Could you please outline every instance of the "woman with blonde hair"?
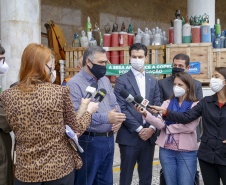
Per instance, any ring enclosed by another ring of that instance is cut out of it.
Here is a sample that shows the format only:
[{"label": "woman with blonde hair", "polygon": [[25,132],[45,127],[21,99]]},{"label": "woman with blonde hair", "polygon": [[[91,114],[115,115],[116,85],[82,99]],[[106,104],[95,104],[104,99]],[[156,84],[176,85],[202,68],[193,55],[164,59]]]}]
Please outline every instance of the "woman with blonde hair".
[{"label": "woman with blonde hair", "polygon": [[15,185],[35,184],[36,185],[50,184],[72,185],[74,181],[74,169],[79,169],[82,165],[81,159],[76,151],[72,147],[68,141],[65,131],[65,125],[69,125],[75,132],[82,134],[90,124],[91,120],[91,114],[97,111],[98,104],[94,103],[90,103],[90,99],[82,99],[81,108],[78,112],[81,116],[79,118],[75,112],[73,106],[70,96],[70,91],[68,87],[51,84],[55,79],[55,62],[50,49],[42,45],[33,43],[27,46],[24,51],[22,57],[18,84],[0,94],[0,98],[6,115],[7,120],[15,135],[16,141],[16,154]]}]

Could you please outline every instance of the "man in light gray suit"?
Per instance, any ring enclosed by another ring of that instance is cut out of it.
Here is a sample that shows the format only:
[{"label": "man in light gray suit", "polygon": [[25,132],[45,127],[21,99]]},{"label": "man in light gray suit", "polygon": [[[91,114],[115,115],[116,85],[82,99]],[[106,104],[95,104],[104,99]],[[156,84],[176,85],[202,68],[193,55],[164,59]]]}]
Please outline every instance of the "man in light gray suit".
[{"label": "man in light gray suit", "polygon": [[[173,59],[173,63],[172,76],[162,79],[158,81],[160,94],[160,102],[163,103],[163,102],[171,97],[173,93],[174,79],[175,73],[181,72],[183,71],[187,73],[190,67],[190,59],[188,55],[184,54],[180,53],[182,54],[177,54]],[[197,99],[200,100],[203,98],[202,85],[200,81],[193,79],[194,80],[195,90],[195,94]],[[197,140],[199,143],[200,139],[200,127],[198,126],[196,132],[197,130]],[[162,175],[160,175],[160,185],[165,185],[164,179]],[[196,183],[199,185],[199,173],[197,170],[196,175]],[[162,173],[162,170],[160,170],[160,173]]]}]

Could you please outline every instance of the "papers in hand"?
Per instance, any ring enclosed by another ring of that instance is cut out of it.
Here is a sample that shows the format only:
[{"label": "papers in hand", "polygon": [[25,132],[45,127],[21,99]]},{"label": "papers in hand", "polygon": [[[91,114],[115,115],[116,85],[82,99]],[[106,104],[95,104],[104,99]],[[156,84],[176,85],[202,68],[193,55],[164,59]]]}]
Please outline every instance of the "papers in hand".
[{"label": "papers in hand", "polygon": [[[66,133],[69,138],[74,142],[72,143],[69,141],[73,147],[73,148],[76,147],[75,149],[77,152],[76,148],[78,148],[78,149],[82,154],[84,151],[80,145],[79,145],[78,141],[78,137],[77,136],[71,128],[67,125],[66,126]],[[75,145],[76,146],[73,145],[74,143]]]}]

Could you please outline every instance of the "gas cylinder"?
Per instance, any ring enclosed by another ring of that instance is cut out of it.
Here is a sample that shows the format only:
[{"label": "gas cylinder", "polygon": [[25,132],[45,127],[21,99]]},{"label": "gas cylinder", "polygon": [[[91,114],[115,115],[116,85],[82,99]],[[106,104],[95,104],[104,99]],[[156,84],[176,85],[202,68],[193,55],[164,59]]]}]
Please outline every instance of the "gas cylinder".
[{"label": "gas cylinder", "polygon": [[181,44],[182,42],[182,20],[178,19],[175,19],[174,22],[174,44]]},{"label": "gas cylinder", "polygon": [[201,41],[201,30],[200,26],[193,26],[192,29],[192,43],[200,43]]},{"label": "gas cylinder", "polygon": [[100,30],[97,23],[96,22],[95,27],[92,32],[93,34],[93,38],[97,41],[97,45],[100,46],[100,39],[101,41],[100,37],[101,39],[100,34]]},{"label": "gas cylinder", "polygon": [[167,45],[168,44],[168,40],[166,36],[166,32],[164,30],[163,32],[163,45]]},{"label": "gas cylinder", "polygon": [[152,46],[153,45],[161,45],[161,36],[159,32],[159,28],[157,27],[156,26],[155,34],[153,38]]},{"label": "gas cylinder", "polygon": [[134,38],[134,42],[132,43],[141,43],[142,35],[141,34],[137,34]]},{"label": "gas cylinder", "polygon": [[90,42],[89,40],[89,46],[97,46],[97,42],[94,38],[91,38]]},{"label": "gas cylinder", "polygon": [[128,33],[128,46],[131,46],[133,43],[134,38],[134,34],[132,33]]},{"label": "gas cylinder", "polygon": [[212,45],[214,48],[215,37],[214,28],[211,28],[211,39]]},{"label": "gas cylinder", "polygon": [[150,36],[150,45],[152,45],[153,37],[153,35],[150,29],[148,32]]},{"label": "gas cylinder", "polygon": [[90,21],[90,17],[88,15],[87,22],[87,31],[88,41],[90,41],[92,37],[92,26]]},{"label": "gas cylinder", "polygon": [[174,28],[172,27],[170,27],[169,32],[169,44],[173,43],[172,44],[175,42],[174,41]]},{"label": "gas cylinder", "polygon": [[81,43],[81,47],[88,47],[89,45],[88,39],[85,35],[85,31],[83,29],[81,32],[81,41],[80,39]]},{"label": "gas cylinder", "polygon": [[150,44],[150,36],[148,32],[148,28],[145,28],[145,32],[142,37],[141,43],[146,46],[149,46]]},{"label": "gas cylinder", "polygon": [[220,40],[220,34],[217,34],[217,36],[215,40],[215,44],[214,48],[220,48],[221,47]]},{"label": "gas cylinder", "polygon": [[[103,47],[110,47],[111,45],[111,34],[107,33],[106,32],[103,36]],[[107,51],[107,52],[106,54],[108,59],[111,63],[110,51]]]},{"label": "gas cylinder", "polygon": [[221,34],[221,30],[220,19],[217,19],[217,23],[215,27],[215,34],[217,37],[217,34]]},{"label": "gas cylinder", "polygon": [[222,45],[219,47],[224,48],[225,47],[224,42],[225,44],[225,34],[223,30],[221,33],[220,41],[220,45]]},{"label": "gas cylinder", "polygon": [[183,33],[182,42],[185,43],[191,43],[191,25],[189,24],[189,20],[187,16],[186,18],[186,22],[183,26]]},{"label": "gas cylinder", "polygon": [[72,47],[80,47],[80,43],[78,37],[78,33],[75,33],[74,35],[74,39],[72,43]]},{"label": "gas cylinder", "polygon": [[201,26],[201,40],[202,44],[204,42],[211,42],[211,39],[210,26],[207,22],[204,22]]},{"label": "gas cylinder", "polygon": [[[128,36],[127,32],[123,32],[123,31],[119,33],[119,46],[122,46],[120,47],[124,46],[128,46]],[[120,64],[124,64],[124,51],[120,51],[119,53],[120,57]]]}]

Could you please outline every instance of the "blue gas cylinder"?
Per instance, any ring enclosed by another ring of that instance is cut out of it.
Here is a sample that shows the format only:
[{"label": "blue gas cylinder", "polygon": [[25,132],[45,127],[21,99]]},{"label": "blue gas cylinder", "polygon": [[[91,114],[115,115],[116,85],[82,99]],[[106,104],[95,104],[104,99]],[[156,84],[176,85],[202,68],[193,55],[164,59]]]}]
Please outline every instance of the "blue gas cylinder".
[{"label": "blue gas cylinder", "polygon": [[205,22],[205,24],[204,22],[201,26],[201,40],[202,44],[204,42],[211,42],[211,39],[210,26],[209,24]]},{"label": "blue gas cylinder", "polygon": [[224,48],[225,47],[224,43],[225,45],[225,34],[223,30],[221,33],[220,42],[221,46],[219,47]]},{"label": "blue gas cylinder", "polygon": [[212,45],[214,48],[215,37],[214,28],[211,28],[211,39]]},{"label": "blue gas cylinder", "polygon": [[220,43],[220,34],[217,34],[217,36],[215,40],[215,44],[214,48],[220,48],[221,44]]}]

